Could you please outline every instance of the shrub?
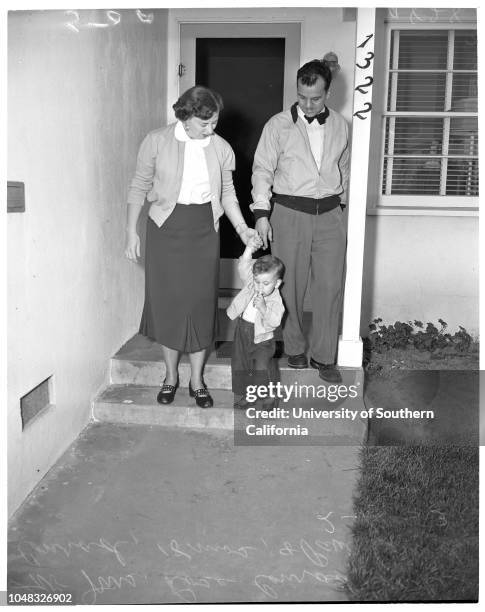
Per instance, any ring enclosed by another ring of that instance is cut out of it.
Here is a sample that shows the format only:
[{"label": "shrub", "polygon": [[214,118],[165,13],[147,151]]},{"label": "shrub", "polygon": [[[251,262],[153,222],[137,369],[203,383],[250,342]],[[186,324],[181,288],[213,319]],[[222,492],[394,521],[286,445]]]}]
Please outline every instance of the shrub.
[{"label": "shrub", "polygon": [[441,319],[438,320],[439,328],[431,322],[427,323],[425,328],[421,321],[416,320],[405,323],[397,321],[392,325],[382,325],[382,318],[376,318],[369,327],[370,331],[368,338],[371,350],[381,353],[390,349],[404,349],[412,347],[420,351],[438,352],[444,350],[451,353],[465,353],[469,350],[472,343],[472,338],[463,326],[459,326],[459,330],[452,335],[447,330],[447,323]]}]

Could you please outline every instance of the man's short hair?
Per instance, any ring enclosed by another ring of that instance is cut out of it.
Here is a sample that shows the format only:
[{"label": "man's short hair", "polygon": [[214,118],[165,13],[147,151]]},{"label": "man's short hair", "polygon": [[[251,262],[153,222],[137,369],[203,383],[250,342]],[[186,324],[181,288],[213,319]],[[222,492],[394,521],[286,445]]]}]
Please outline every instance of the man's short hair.
[{"label": "man's short hair", "polygon": [[184,92],[173,106],[176,118],[182,121],[186,121],[194,116],[204,120],[209,118],[223,109],[223,101],[221,95],[217,92],[204,86],[194,86]]},{"label": "man's short hair", "polygon": [[314,85],[318,77],[321,77],[325,82],[325,91],[328,91],[332,80],[332,74],[329,63],[324,60],[319,60],[315,59],[303,65],[297,72],[297,82],[300,81],[303,85],[310,86]]},{"label": "man's short hair", "polygon": [[253,274],[254,276],[268,272],[274,272],[276,276],[280,279],[282,279],[285,270],[285,266],[281,260],[275,256],[267,254],[261,257],[256,260],[253,265]]}]

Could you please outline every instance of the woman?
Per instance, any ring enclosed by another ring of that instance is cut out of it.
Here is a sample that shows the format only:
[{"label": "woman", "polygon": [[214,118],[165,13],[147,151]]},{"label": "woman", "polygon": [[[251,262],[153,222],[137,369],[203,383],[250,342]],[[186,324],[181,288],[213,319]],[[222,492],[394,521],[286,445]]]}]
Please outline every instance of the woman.
[{"label": "woman", "polygon": [[213,400],[201,376],[207,350],[214,340],[217,310],[219,256],[219,217],[225,213],[245,245],[257,232],[247,226],[241,213],[232,181],[235,159],[233,151],[226,141],[214,133],[223,103],[219,94],[205,87],[195,86],[186,91],[173,106],[177,122],[149,133],[142,142],[138,155],[136,170],[128,195],[127,234],[125,255],[134,262],[140,254],[140,240],[136,230],[137,221],[146,196],[151,205],[147,223],[145,273],[145,303],[139,332],[161,343],[166,367],[166,376],[157,398],[160,404],[172,404],[179,383],[178,364],[181,353],[188,353],[191,369],[189,392],[199,407],[206,408],[213,406]]}]

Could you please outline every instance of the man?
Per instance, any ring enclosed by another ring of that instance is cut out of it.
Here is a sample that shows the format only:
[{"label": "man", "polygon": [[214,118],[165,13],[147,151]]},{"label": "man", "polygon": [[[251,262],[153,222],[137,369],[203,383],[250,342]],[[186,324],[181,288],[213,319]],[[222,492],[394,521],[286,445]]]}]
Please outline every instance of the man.
[{"label": "man", "polygon": [[283,328],[283,336],[289,367],[306,368],[308,363],[302,325],[304,299],[309,279],[313,317],[310,339],[310,365],[318,370],[321,378],[329,382],[341,382],[341,375],[335,366],[346,241],[346,233],[343,215],[349,171],[348,128],[346,121],[341,115],[325,106],[332,77],[329,63],[313,59],[300,68],[297,74],[297,101],[291,108],[272,117],[265,125],[254,156],[252,183],[253,209],[257,228],[266,249],[271,240],[273,254],[284,262],[286,270],[282,293],[288,313]]}]

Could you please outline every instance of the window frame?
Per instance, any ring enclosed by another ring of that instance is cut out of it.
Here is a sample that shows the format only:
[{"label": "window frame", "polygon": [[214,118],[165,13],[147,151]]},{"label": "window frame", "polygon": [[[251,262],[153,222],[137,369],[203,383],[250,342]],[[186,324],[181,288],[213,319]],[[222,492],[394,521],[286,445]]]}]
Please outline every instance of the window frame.
[{"label": "window frame", "polygon": [[[377,199],[375,207],[369,210],[377,213],[381,210],[386,209],[397,213],[399,209],[416,212],[429,210],[444,211],[461,211],[465,214],[473,214],[478,211],[479,195],[473,196],[411,194],[394,195],[381,193],[384,181],[386,126],[386,118],[395,116],[401,117],[449,117],[448,126],[452,118],[461,116],[477,118],[478,123],[478,112],[411,112],[387,111],[387,105],[391,76],[390,58],[391,50],[392,32],[396,30],[439,30],[447,32],[461,30],[477,30],[477,21],[455,22],[432,22],[412,23],[392,19],[385,21],[385,79],[380,94],[381,98],[380,127],[381,135],[379,161]],[[447,76],[446,92],[452,91],[449,84],[452,80]],[[448,46],[448,56],[451,50]],[[452,74],[447,69],[447,75]],[[445,124],[444,130],[448,129]]]}]

